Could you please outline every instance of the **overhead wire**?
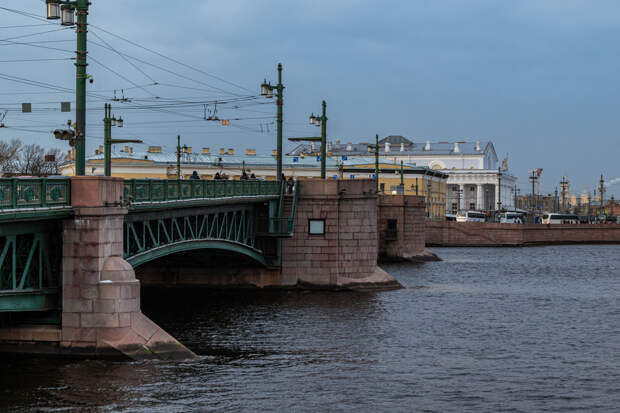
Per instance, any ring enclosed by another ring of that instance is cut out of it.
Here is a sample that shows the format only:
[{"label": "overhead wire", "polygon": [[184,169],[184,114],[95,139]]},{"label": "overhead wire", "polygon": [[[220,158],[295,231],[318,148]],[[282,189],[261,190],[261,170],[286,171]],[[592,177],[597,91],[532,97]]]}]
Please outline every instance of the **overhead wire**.
[{"label": "overhead wire", "polygon": [[234,86],[241,89],[252,93],[253,91],[243,86],[237,84],[233,82],[228,81],[220,77],[199,69],[163,54],[132,41],[95,25],[90,25],[93,27],[121,40],[122,40],[139,48],[143,49],[163,58],[177,64],[220,81],[229,85]]}]

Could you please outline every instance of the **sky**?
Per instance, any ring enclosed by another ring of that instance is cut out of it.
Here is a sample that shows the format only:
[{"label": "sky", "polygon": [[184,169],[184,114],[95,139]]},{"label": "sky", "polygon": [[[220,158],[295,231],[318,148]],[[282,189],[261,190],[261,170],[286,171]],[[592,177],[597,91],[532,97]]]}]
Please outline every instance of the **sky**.
[{"label": "sky", "polygon": [[[319,129],[308,125],[308,115],[319,112],[323,98],[327,101],[329,139],[347,142],[373,141],[373,136],[402,135],[416,142],[492,140],[500,159],[508,155],[510,172],[517,177],[522,192],[528,192],[528,170],[543,168],[541,191],[552,192],[566,174],[574,191],[593,190],[603,173],[607,181],[620,177],[619,105],[620,101],[620,2],[613,0],[381,0],[316,0],[312,2],[289,0],[189,0],[170,2],[155,0],[92,0],[89,17],[89,68],[95,82],[88,85],[87,118],[88,154],[103,142],[103,104],[124,95],[130,102],[113,101],[113,113],[124,118],[126,127],[113,129],[113,138],[139,138],[173,152],[179,134],[183,143],[193,147],[255,149],[265,154],[275,147],[275,101],[259,97],[259,86],[265,78],[273,84],[277,79],[276,64],[283,63],[285,137],[316,135]],[[55,141],[50,131],[63,126],[75,114],[59,112],[60,101],[74,101],[74,67],[70,59],[75,48],[75,31],[44,20],[44,0],[0,1],[0,77],[0,114],[9,109],[0,129],[0,139],[21,138],[24,142],[67,149],[64,142]],[[231,119],[231,127],[203,119],[212,113],[216,100],[219,119]],[[33,102],[33,113],[21,114],[20,102]],[[620,179],[608,187],[608,195],[620,192]],[[23,79],[45,83],[42,87],[23,84]]]}]

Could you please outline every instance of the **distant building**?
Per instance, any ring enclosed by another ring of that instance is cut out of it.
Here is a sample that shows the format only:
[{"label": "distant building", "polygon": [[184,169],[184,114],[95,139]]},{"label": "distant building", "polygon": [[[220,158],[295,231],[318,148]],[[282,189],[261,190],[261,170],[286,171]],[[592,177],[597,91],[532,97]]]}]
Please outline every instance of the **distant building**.
[{"label": "distant building", "polygon": [[[236,154],[233,149],[221,150],[215,155],[207,147],[197,151],[187,147],[181,155],[181,179],[188,179],[195,170],[202,179],[213,179],[216,174],[224,175],[231,179],[240,179],[245,168],[247,175],[254,175],[257,179],[276,180],[276,161],[274,155],[258,155],[254,149],[248,149],[242,154]],[[440,171],[403,163],[403,185],[401,186],[401,165],[383,160],[379,166],[379,190],[386,194],[396,194],[419,195],[427,197],[427,215],[433,219],[444,219],[446,192],[448,175]],[[150,147],[146,152],[136,151],[130,147],[125,147],[120,151],[111,153],[112,176],[128,179],[177,179],[177,160],[176,153],[163,152],[161,147]],[[331,156],[326,160],[327,177],[331,179],[375,179],[375,157],[357,157],[345,160]],[[301,154],[297,156],[283,156],[283,173],[287,176],[300,180],[320,178],[320,157]],[[103,148],[98,148],[93,155],[86,158],[86,175],[104,175],[104,159]],[[61,174],[70,176],[74,174],[74,161],[70,155],[68,160],[60,166]]]},{"label": "distant building", "polygon": [[[379,153],[381,161],[397,164],[401,161],[418,166],[426,167],[448,174],[447,188],[445,200],[446,211],[467,210],[496,210],[500,199],[502,208],[514,208],[513,189],[518,179],[509,173],[507,159],[500,163],[491,141],[461,142],[463,141],[433,143],[429,141],[416,143],[402,136],[388,136],[379,142]],[[338,159],[347,159],[374,156],[373,142],[359,143],[343,143],[337,142],[328,142],[327,151],[330,157]],[[321,151],[317,143],[308,143],[299,145],[288,154],[292,156],[303,155],[312,156]]]}]

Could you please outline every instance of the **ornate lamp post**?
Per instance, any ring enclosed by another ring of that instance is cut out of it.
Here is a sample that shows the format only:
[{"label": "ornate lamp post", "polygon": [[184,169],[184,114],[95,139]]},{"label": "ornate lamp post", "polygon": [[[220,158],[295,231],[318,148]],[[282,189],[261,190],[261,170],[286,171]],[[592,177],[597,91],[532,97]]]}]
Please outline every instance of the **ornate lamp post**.
[{"label": "ornate lamp post", "polygon": [[86,96],[86,79],[88,78],[92,84],[93,79],[86,74],[87,58],[87,20],[89,5],[89,0],[77,0],[73,1],[61,0],[46,0],[47,19],[52,20],[61,19],[61,25],[66,26],[71,26],[75,25],[74,17],[77,13],[77,29],[76,74],[76,135],[75,139],[76,159],[76,175],[85,175],[85,162],[86,120],[85,116]]},{"label": "ornate lamp post", "polygon": [[316,116],[312,113],[309,118],[310,124],[321,128],[321,179],[326,179],[326,124],[328,119],[326,115],[326,102],[324,99],[322,102],[322,114],[320,117]]},{"label": "ornate lamp post", "polygon": [[283,146],[282,139],[283,131],[282,133],[283,125],[283,91],[285,87],[282,83],[282,65],[281,62],[278,66],[278,85],[273,86],[265,80],[261,86],[261,95],[272,99],[274,95],[272,91],[276,90],[277,104],[277,179],[280,180],[282,176],[282,166]]},{"label": "ornate lamp post", "polygon": [[111,144],[128,143],[142,143],[142,140],[134,139],[112,139],[111,134],[112,126],[123,127],[124,122],[122,118],[116,119],[111,113],[111,104],[105,104],[104,129],[104,176],[111,176]]}]

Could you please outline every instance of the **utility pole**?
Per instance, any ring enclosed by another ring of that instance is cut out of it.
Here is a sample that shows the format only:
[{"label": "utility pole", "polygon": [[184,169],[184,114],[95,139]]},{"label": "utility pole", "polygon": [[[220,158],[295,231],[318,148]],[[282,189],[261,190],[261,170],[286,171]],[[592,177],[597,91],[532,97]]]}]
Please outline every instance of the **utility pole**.
[{"label": "utility pole", "polygon": [[555,189],[553,201],[554,201],[553,205],[554,213],[557,213],[559,209],[558,190],[557,186]]},{"label": "utility pole", "polygon": [[401,160],[400,165],[400,191],[404,196],[404,165],[403,160]]},{"label": "utility pole", "polygon": [[77,16],[77,31],[76,72],[76,123],[77,127],[76,146],[76,175],[81,176],[85,175],[85,159],[86,155],[85,151],[86,139],[86,82],[87,76],[86,72],[87,62],[87,20],[89,4],[89,0],[76,0],[75,5]]},{"label": "utility pole", "polygon": [[566,176],[563,176],[562,180],[560,183],[562,202],[562,212],[565,213],[567,208],[566,206],[567,192],[567,191],[569,187],[569,181],[568,181]]},{"label": "utility pole", "polygon": [[326,124],[327,120],[326,113],[326,102],[324,99],[322,102],[321,131],[321,179],[326,179],[326,156],[327,158],[326,149]]},{"label": "utility pole", "polygon": [[520,191],[519,187],[518,189],[516,183],[513,190],[514,196],[514,205],[515,211],[518,207],[518,196],[520,192]]},{"label": "utility pole", "polygon": [[529,179],[532,184],[531,201],[530,205],[532,214],[531,212],[532,220],[534,217],[534,213],[537,209],[537,206],[535,200],[535,191],[536,183],[538,179],[537,172],[536,170],[532,170]]},{"label": "utility pole", "polygon": [[283,139],[283,91],[285,87],[282,83],[282,65],[280,62],[277,67],[278,73],[278,82],[276,86],[273,86],[265,80],[263,84],[261,84],[261,96],[264,96],[268,98],[273,98],[273,90],[276,89],[277,119],[277,146],[276,150],[277,154],[276,156],[277,164],[277,175],[276,179],[280,180],[282,176]]},{"label": "utility pole", "polygon": [[377,190],[377,194],[379,191],[379,172],[380,174],[379,165],[379,134],[376,134],[376,140],[374,150],[375,148],[375,171]]},{"label": "utility pole", "polygon": [[603,174],[601,174],[600,183],[599,181],[600,186],[599,188],[600,196],[601,214],[604,214],[604,200],[605,188],[604,186],[605,182],[603,178]]},{"label": "utility pole", "polygon": [[498,212],[500,212],[502,208],[501,193],[501,175],[502,177],[501,167],[498,167],[498,193],[497,208]]},{"label": "utility pole", "polygon": [[123,127],[123,120],[121,116],[118,120],[111,115],[111,104],[105,104],[104,113],[105,111],[104,122],[104,176],[111,176],[111,148],[112,144],[129,143],[142,143],[142,140],[136,139],[112,139],[112,126]]},{"label": "utility pole", "polygon": [[278,65],[278,83],[276,87],[277,93],[276,99],[277,109],[277,180],[282,179],[282,170],[283,148],[283,93],[284,87],[282,83],[282,65],[280,62]]},{"label": "utility pole", "polygon": [[177,157],[177,179],[179,180],[181,177],[181,166],[180,168],[181,160],[181,152],[180,139],[180,135],[178,135],[177,138],[177,149],[176,153]]}]

